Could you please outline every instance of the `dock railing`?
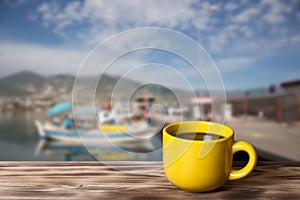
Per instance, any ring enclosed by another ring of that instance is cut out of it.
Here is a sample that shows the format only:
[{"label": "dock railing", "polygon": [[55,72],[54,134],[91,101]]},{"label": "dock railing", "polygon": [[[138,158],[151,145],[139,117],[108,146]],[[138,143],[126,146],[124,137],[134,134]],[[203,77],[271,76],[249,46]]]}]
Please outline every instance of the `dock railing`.
[{"label": "dock railing", "polygon": [[232,111],[234,116],[247,115],[255,115],[259,117],[262,117],[279,122],[294,123],[299,122],[300,118],[300,99],[299,95],[293,94],[271,94],[273,95],[257,96],[230,97],[229,96],[226,102],[232,104]]}]

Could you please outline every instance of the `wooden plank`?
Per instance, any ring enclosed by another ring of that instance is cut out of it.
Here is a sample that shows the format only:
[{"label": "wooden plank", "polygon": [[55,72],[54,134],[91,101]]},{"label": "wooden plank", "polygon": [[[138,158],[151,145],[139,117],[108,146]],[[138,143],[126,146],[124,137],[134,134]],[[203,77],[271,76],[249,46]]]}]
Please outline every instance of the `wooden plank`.
[{"label": "wooden plank", "polygon": [[[106,164],[113,165],[122,171],[120,171],[98,162],[0,162],[0,199],[7,199],[80,199],[150,199],[220,199],[300,199],[300,163],[291,162],[287,163],[260,162],[252,174],[244,179],[228,182],[222,187],[214,191],[205,193],[190,193],[178,189],[168,182],[163,173],[161,162],[111,162]],[[140,169],[139,174],[123,172],[122,170],[133,170]],[[144,173],[140,172],[152,170],[154,167],[155,171]]]}]

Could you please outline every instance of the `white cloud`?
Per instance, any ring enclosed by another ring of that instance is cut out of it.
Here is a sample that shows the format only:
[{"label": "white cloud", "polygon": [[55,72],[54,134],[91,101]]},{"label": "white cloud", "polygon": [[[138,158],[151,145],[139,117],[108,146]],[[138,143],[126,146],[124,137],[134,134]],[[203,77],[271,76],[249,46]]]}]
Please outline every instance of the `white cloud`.
[{"label": "white cloud", "polygon": [[[81,75],[94,75],[103,71],[112,59],[117,59],[117,62],[113,63],[107,70],[107,73],[115,75],[121,75],[134,67],[145,63],[145,54],[143,51],[137,52],[133,52],[118,59],[118,57],[130,50],[134,50],[144,47],[159,47],[163,49],[173,49],[178,54],[182,53],[191,56],[189,59],[194,59],[193,54],[187,52],[195,50],[190,50],[190,44],[185,41],[180,41],[180,34],[170,35],[170,31],[166,30],[162,32],[158,29],[153,29],[149,32],[138,29],[137,31],[114,38],[93,51],[86,61],[84,70],[81,71]],[[63,46],[57,47],[53,47],[24,43],[0,42],[0,53],[1,77],[22,70],[32,70],[46,75],[60,73],[64,73],[75,74],[79,69],[79,67],[88,54],[88,49],[73,48],[69,47],[69,48]],[[193,43],[190,39],[189,41]]]},{"label": "white cloud", "polygon": [[75,74],[79,67],[87,52],[81,50],[77,50],[61,48],[48,47],[37,45],[16,43],[0,42],[0,55],[1,73],[1,77],[18,71],[27,70],[32,70],[36,72],[41,73],[45,75],[60,73],[68,73]]},{"label": "white cloud", "polygon": [[[167,29],[149,28],[144,29],[138,29],[117,35],[111,40],[106,41],[97,48],[94,51],[90,56],[86,64],[82,70],[93,72],[100,68],[104,69],[111,60],[117,59],[115,63],[112,64],[108,70],[110,74],[117,74],[119,75],[124,73],[138,65],[155,62],[168,65],[177,69],[184,67],[188,65],[185,60],[197,66],[201,63],[204,67],[200,70],[204,71],[214,67],[208,62],[210,62],[205,52],[195,42],[195,41],[179,33]],[[169,57],[165,57],[164,53],[162,54],[154,54],[158,57],[154,60],[151,56],[154,51],[149,49],[154,49],[159,52],[168,52]],[[183,68],[185,74],[190,75],[190,72]],[[176,58],[176,62],[172,59],[172,58]],[[179,59],[183,62],[177,62]],[[96,65],[95,63],[101,63]]]},{"label": "white cloud", "polygon": [[274,24],[278,24],[282,23],[287,20],[286,16],[284,15],[291,12],[293,8],[293,5],[289,3],[283,3],[282,1],[266,0],[262,0],[260,5],[263,9],[264,6],[268,8],[267,12],[264,13],[263,18],[266,22],[273,25]]},{"label": "white cloud", "polygon": [[[94,45],[103,40],[115,34],[132,28],[150,26],[173,28],[177,30],[182,31],[194,29],[194,37],[203,42],[208,41],[208,50],[214,53],[220,53],[225,50],[236,49],[242,49],[238,46],[250,45],[246,43],[254,43],[262,38],[270,44],[282,37],[282,23],[286,21],[286,15],[293,10],[293,3],[287,3],[277,0],[264,0],[257,2],[234,2],[230,1],[225,3],[219,2],[214,4],[208,1],[199,1],[195,0],[177,1],[163,0],[158,2],[154,0],[149,0],[141,1],[137,0],[119,1],[115,0],[109,1],[75,1],[69,2],[63,7],[57,2],[45,2],[39,6],[38,11],[46,26],[53,25],[53,32],[59,35],[69,41],[73,38],[77,42],[82,42],[87,45]],[[209,11],[212,7],[217,8],[216,14]],[[254,49],[260,45],[251,45],[251,51],[258,51]],[[221,18],[217,14],[221,12],[225,15]]]},{"label": "white cloud", "polygon": [[249,65],[253,63],[255,59],[254,59],[250,57],[231,57],[229,58],[221,59],[216,61],[217,65],[222,73],[230,72],[240,70],[242,70],[251,66]]},{"label": "white cloud", "polygon": [[[68,2],[63,6],[57,1],[44,2],[37,8],[38,16],[44,25],[52,28],[53,32],[63,37],[68,41],[73,38],[77,42],[86,44],[90,47],[111,36],[122,31],[137,27],[153,26],[173,28],[181,31],[193,28],[199,33],[201,40],[207,42],[208,52],[226,56],[235,54],[234,58],[223,59],[218,63],[221,69],[227,71],[248,67],[256,59],[260,59],[263,54],[276,54],[284,46],[300,43],[298,35],[290,32],[283,22],[287,20],[287,15],[294,9],[292,4],[271,0],[264,0],[257,3],[230,2],[213,4],[208,1],[189,0],[185,1],[171,1],[165,0],[159,1],[149,0],[141,1],[137,0],[127,1],[102,1],[74,1]],[[76,72],[80,63],[87,54],[87,50],[74,49],[62,46],[57,48],[30,44],[2,43],[0,47],[1,65],[8,71],[30,68],[47,73],[60,72]],[[111,73],[120,73],[135,65],[144,63],[143,57],[131,57],[131,59],[124,59],[124,68],[113,71]],[[109,56],[113,53],[124,50],[119,47],[111,46],[105,53]],[[130,37],[128,43],[138,46],[140,41],[135,37]],[[218,8],[215,14],[209,11],[212,7]],[[166,43],[165,39],[156,42]],[[163,45],[176,45],[175,42]],[[187,47],[182,45],[182,49]]]},{"label": "white cloud", "polygon": [[192,0],[184,1],[172,1],[172,5],[170,7],[170,1],[163,0],[159,2],[151,0],[141,1],[134,0],[132,1],[85,1],[81,11],[81,15],[87,18],[92,21],[103,20],[106,24],[117,25],[122,26],[122,24],[134,23],[138,26],[148,25],[158,23],[162,25],[167,25],[172,27],[178,25],[182,22],[192,18],[193,14],[191,7]]},{"label": "white cloud", "polygon": [[257,9],[259,8],[254,7],[250,7],[250,8],[243,10],[238,15],[234,17],[234,21],[239,23],[243,22],[246,23],[244,22],[249,22],[250,20],[254,20],[254,18],[258,16],[261,11],[261,10]]},{"label": "white cloud", "polygon": [[292,42],[290,43],[296,44],[300,44],[300,35],[294,35],[289,38],[289,40]]},{"label": "white cloud", "polygon": [[[296,24],[291,28],[291,23],[296,23],[293,21],[291,22],[290,18],[296,20],[300,21],[296,16],[297,11],[295,9],[295,2],[290,2],[275,0],[264,0],[257,2],[249,3],[242,5],[241,1],[238,8],[232,12],[229,10],[236,5],[231,2],[225,3],[223,6],[225,10],[224,17],[223,19],[218,19],[219,23],[219,26],[209,32],[207,40],[209,44],[209,49],[210,51],[219,55],[226,53],[243,55],[255,55],[259,60],[264,56],[274,56],[284,49],[293,50],[289,47],[294,47],[300,43],[297,39],[298,32],[297,31]],[[288,19],[290,20],[288,24]]]},{"label": "white cloud", "polygon": [[[47,47],[45,46],[22,43],[18,43],[0,42],[0,55],[1,77],[20,71],[26,70],[30,70],[47,76],[60,73],[71,74],[76,74],[79,70],[82,63],[87,57],[89,52],[88,49],[77,49],[61,47]],[[112,75],[120,75],[133,67],[143,64],[142,56],[131,56],[126,59],[121,59],[117,62],[109,67],[106,72]],[[103,56],[93,56],[88,60],[90,65],[92,65],[91,69],[85,72],[80,74],[81,76],[97,74],[101,69],[99,68],[103,62],[107,61],[107,59],[111,57],[116,49],[115,49]],[[93,59],[97,57],[100,59]],[[104,51],[109,49],[106,48]]]},{"label": "white cloud", "polygon": [[137,65],[129,70],[125,73],[124,73],[122,78],[133,79],[139,81],[143,83],[153,83],[162,85],[168,88],[192,89],[192,86],[190,82],[188,77],[184,76],[184,74],[180,71],[170,66],[160,64],[156,63],[147,63],[149,64],[141,65]]},{"label": "white cloud", "polygon": [[214,52],[220,52],[224,50],[224,48],[226,45],[228,43],[230,34],[226,34],[226,32],[222,32],[214,35],[209,36],[208,38],[210,45],[210,50],[212,50]]},{"label": "white cloud", "polygon": [[[216,63],[222,73],[242,72],[242,70],[253,67],[256,62],[263,59],[272,59],[286,50],[298,53],[300,42],[299,30],[300,14],[298,10],[299,0],[293,0],[289,1],[273,0],[249,1],[245,0],[239,1],[227,1],[193,0],[121,0],[106,0],[86,1],[76,0],[63,2],[57,1],[44,1],[35,9],[36,13],[32,11],[28,12],[28,20],[40,22],[49,29],[66,40],[58,46],[51,46],[12,42],[0,42],[0,60],[1,72],[0,77],[22,70],[32,70],[47,75],[55,73],[76,73],[81,63],[88,53],[89,49],[105,39],[119,32],[139,27],[152,26],[171,28],[189,34],[203,43],[213,58],[217,58]],[[105,63],[115,55],[128,49],[146,44],[150,46],[160,44],[166,47],[176,47],[178,52],[189,51],[187,54],[194,58],[196,54],[189,49],[189,45],[178,42],[175,38],[168,40],[162,38],[155,40],[161,35],[155,34],[144,38],[134,35],[128,37],[124,43],[120,42],[108,47],[100,54],[95,55],[89,62],[93,66],[86,75],[94,73],[102,69],[101,63]],[[122,75],[134,67],[148,63],[147,53],[134,54],[119,59],[116,63],[112,64],[107,72],[114,75]],[[163,73],[162,69],[153,69],[149,71],[140,70],[130,77],[141,81],[162,80],[164,84],[170,83],[176,87],[181,82],[175,83],[173,73]],[[160,57],[162,63],[174,68],[191,80],[196,71],[188,68],[186,63],[176,60],[164,62],[165,57]],[[205,75],[212,78],[216,70],[204,69]],[[288,72],[283,76],[286,78],[297,75]]]},{"label": "white cloud", "polygon": [[[46,26],[50,24],[54,25],[54,32],[59,35],[63,36],[76,37],[89,44],[92,44],[100,41],[111,35],[127,29],[139,27],[152,26],[171,28],[176,28],[180,27],[183,29],[193,27],[197,28],[198,31],[208,29],[211,18],[210,7],[220,7],[216,4],[212,4],[208,2],[204,1],[199,2],[196,0],[174,1],[164,0],[158,2],[154,0],[149,0],[141,1],[137,0],[127,1],[119,1],[113,0],[111,1],[85,1],[81,2],[75,1],[70,2],[64,7],[59,7],[59,3],[51,2],[46,2],[39,6],[38,11]],[[74,25],[83,27],[80,31],[70,32],[66,29]],[[195,9],[195,4],[199,5]]]},{"label": "white cloud", "polygon": [[235,2],[227,2],[229,3],[225,4],[224,9],[230,12],[238,8],[239,5]]}]

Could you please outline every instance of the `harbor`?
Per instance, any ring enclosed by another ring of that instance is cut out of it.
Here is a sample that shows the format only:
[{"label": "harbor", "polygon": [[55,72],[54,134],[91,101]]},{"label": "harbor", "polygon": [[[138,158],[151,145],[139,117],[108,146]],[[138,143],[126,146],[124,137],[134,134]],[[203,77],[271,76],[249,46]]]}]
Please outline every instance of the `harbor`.
[{"label": "harbor", "polygon": [[[125,103],[116,103],[115,109],[107,105],[97,110],[97,114],[94,113],[95,109],[91,109],[86,107],[80,108],[78,112],[73,117],[78,119],[72,118],[72,111],[70,103],[67,103],[67,109],[50,116],[54,106],[44,111],[27,111],[9,112],[5,111],[1,113],[2,127],[1,131],[11,130],[15,123],[19,124],[20,129],[16,129],[16,134],[12,130],[10,135],[2,134],[2,141],[7,141],[7,145],[3,142],[2,159],[9,160],[63,160],[67,161],[78,160],[147,160],[158,161],[162,159],[161,151],[159,151],[162,147],[161,131],[163,127],[158,128],[162,120],[166,124],[178,121],[190,120],[190,119],[201,116],[206,119],[210,117],[209,108],[211,101],[206,97],[196,101],[203,110],[195,113],[195,99],[191,100],[191,104],[187,105],[182,109],[172,106],[161,109],[150,109],[154,101],[150,103],[146,101],[138,104],[131,104],[130,114],[127,116],[124,107]],[[299,149],[297,143],[300,138],[299,132],[300,128],[299,123],[295,118],[288,117],[289,121],[277,121],[276,116],[278,106],[278,102],[273,105],[274,109],[264,106],[264,104],[254,107],[258,112],[252,112],[249,102],[246,110],[237,103],[231,99],[227,107],[225,124],[234,129],[235,133],[235,139],[249,141],[256,147],[260,160],[283,161],[300,161]],[[285,110],[281,111],[282,116],[295,116],[295,109],[288,109],[293,113],[289,113]],[[19,149],[26,148],[20,151],[26,154],[22,157],[15,149]],[[118,119],[113,120],[113,113],[119,112]],[[5,149],[9,149],[11,155],[5,155]],[[73,124],[64,123],[65,119],[71,120]],[[267,117],[273,114],[268,112],[273,112],[275,116],[274,118]],[[151,116],[150,123],[146,123],[149,116]],[[241,157],[237,160],[243,160],[248,158]],[[30,144],[30,148],[25,147],[27,143]],[[16,143],[14,137],[19,138]],[[261,97],[261,102],[266,102]],[[264,112],[264,117],[260,112]],[[148,155],[149,152],[155,152]],[[292,103],[288,105],[296,105]]]},{"label": "harbor", "polygon": [[76,0],[72,1],[0,0],[0,199],[201,199],[279,199],[300,199],[300,92],[300,0],[285,1],[281,0],[235,1],[195,0],[134,1]]}]

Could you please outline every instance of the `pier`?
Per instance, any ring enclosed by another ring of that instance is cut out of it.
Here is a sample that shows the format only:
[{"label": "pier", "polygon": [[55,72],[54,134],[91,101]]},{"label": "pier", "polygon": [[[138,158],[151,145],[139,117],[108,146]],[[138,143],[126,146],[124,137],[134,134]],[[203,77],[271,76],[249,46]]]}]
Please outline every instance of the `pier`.
[{"label": "pier", "polygon": [[[235,181],[229,181],[221,187],[213,191],[204,193],[192,193],[181,190],[172,185],[166,178],[163,171],[163,167],[161,162],[114,162],[113,165],[118,166],[118,170],[98,162],[0,162],[0,199],[106,199],[300,199],[300,162],[287,162],[283,163],[273,162],[259,162],[253,172],[248,176],[242,179]],[[139,173],[130,173],[122,171],[122,169],[140,170]],[[150,172],[141,173],[142,171],[157,168],[157,170]],[[243,163],[234,163],[234,167],[240,167]]]},{"label": "pier", "polygon": [[300,161],[299,141],[300,141],[300,123],[287,124],[289,123],[279,123],[275,121],[257,117],[249,116],[243,116],[245,117],[235,118],[227,124],[234,129],[235,133],[235,140],[245,140],[253,144],[257,149],[260,155],[268,160],[283,161]]}]

